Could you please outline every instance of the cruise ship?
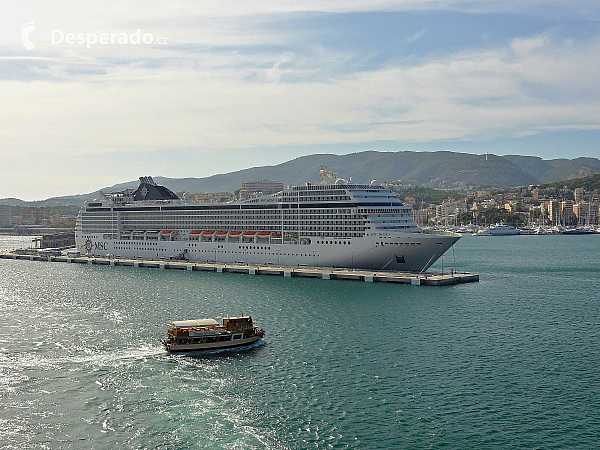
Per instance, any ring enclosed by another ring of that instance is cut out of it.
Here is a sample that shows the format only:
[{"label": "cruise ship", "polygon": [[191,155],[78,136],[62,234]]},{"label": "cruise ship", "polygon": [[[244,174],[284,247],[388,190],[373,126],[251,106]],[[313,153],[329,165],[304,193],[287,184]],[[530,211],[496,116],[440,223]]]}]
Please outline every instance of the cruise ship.
[{"label": "cruise ship", "polygon": [[142,177],[138,188],[107,194],[82,206],[76,222],[76,247],[81,254],[129,258],[170,259],[231,263],[320,266],[421,272],[426,270],[460,238],[460,234],[448,232],[426,233],[413,221],[411,208],[404,206],[392,191],[373,182],[368,185],[354,184],[338,177],[329,170],[323,169],[319,172],[322,182],[290,187],[279,192],[235,202],[219,204],[202,204],[181,200],[169,189],[155,183],[150,176]]}]

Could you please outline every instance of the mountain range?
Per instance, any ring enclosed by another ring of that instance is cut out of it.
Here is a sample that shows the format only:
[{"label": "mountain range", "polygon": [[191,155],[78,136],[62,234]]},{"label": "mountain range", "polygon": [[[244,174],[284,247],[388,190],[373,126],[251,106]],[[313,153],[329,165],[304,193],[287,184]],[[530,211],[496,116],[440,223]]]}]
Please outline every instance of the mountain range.
[{"label": "mountain range", "polygon": [[[322,166],[328,167],[342,177],[357,183],[368,183],[373,180],[384,181],[400,180],[406,184],[448,189],[466,187],[501,188],[549,183],[592,175],[600,172],[600,159],[585,157],[570,159],[565,158],[545,160],[539,157],[515,155],[496,156],[492,154],[480,155],[447,151],[427,152],[399,151],[395,152],[367,151],[343,155],[319,154],[304,156],[273,166],[255,167],[228,173],[199,178],[171,178],[156,176],[154,180],[176,192],[233,192],[240,187],[242,182],[265,179],[282,181],[284,185],[298,185],[308,182],[319,182],[318,172]],[[137,187],[139,181],[135,180],[103,188],[91,193],[85,194],[51,198],[43,201],[27,202],[17,199],[0,199],[0,203],[15,205],[46,206],[65,205],[79,205],[89,199],[97,197],[101,191],[110,192]]]}]

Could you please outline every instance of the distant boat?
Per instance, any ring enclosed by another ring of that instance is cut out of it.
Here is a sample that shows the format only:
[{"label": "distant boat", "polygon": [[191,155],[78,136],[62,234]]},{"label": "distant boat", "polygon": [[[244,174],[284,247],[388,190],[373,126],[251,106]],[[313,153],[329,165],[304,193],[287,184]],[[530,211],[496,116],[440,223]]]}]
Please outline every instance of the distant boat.
[{"label": "distant boat", "polygon": [[574,235],[589,234],[593,234],[594,232],[591,228],[585,227],[577,227],[579,228],[565,229],[562,233],[562,234],[567,235]]},{"label": "distant boat", "polygon": [[518,228],[519,234],[524,235],[533,235],[538,234],[535,229],[527,227],[521,227],[523,228]]},{"label": "distant boat", "polygon": [[487,228],[482,229],[475,235],[480,236],[500,236],[515,235],[519,235],[520,231],[514,227],[508,225],[502,224],[498,224]]}]

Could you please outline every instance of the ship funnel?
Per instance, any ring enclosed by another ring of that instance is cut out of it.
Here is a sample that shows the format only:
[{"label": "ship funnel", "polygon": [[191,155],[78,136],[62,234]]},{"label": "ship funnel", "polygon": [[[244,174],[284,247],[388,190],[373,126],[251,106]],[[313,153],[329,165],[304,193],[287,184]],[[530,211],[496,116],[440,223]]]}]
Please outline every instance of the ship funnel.
[{"label": "ship funnel", "polygon": [[139,177],[139,181],[143,184],[156,185],[156,184],[152,178],[151,176],[142,176],[144,177]]}]

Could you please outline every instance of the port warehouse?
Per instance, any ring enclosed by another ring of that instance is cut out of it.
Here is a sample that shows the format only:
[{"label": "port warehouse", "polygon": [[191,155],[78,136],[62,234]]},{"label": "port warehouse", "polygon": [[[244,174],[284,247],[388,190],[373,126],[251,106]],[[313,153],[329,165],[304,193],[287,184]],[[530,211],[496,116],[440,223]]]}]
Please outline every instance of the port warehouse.
[{"label": "port warehouse", "polygon": [[322,267],[263,265],[228,263],[175,261],[117,258],[106,258],[75,255],[60,256],[61,252],[55,249],[37,252],[27,251],[1,253],[0,258],[7,259],[52,262],[74,263],[91,265],[124,266],[139,268],[173,269],[191,271],[204,271],[222,273],[235,273],[253,275],[265,275],[289,277],[315,278],[329,280],[350,280],[368,282],[378,282],[417,285],[438,286],[475,282],[479,281],[479,274],[461,273],[440,274],[429,272],[420,273],[387,271],[375,271],[369,270]]}]

